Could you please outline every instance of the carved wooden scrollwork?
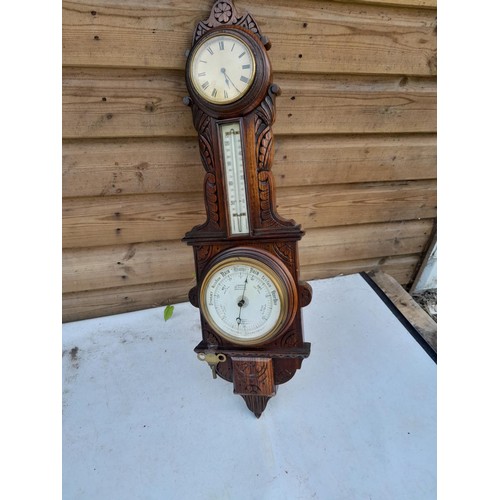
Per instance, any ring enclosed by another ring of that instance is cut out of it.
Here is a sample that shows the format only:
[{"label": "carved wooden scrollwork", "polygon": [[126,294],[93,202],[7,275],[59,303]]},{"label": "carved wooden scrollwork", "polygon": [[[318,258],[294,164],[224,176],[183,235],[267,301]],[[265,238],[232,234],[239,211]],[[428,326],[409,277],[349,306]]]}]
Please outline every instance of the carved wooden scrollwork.
[{"label": "carved wooden scrollwork", "polygon": [[275,384],[280,385],[285,383],[289,381],[295,374],[296,370],[300,368],[301,360],[299,359],[285,359],[281,360],[277,360],[275,364],[274,374],[275,378]]},{"label": "carved wooden scrollwork", "polygon": [[209,245],[204,245],[197,248],[197,262],[203,264],[211,257],[213,247]]},{"label": "carved wooden scrollwork", "polygon": [[280,337],[276,344],[280,346],[281,347],[296,347],[300,344],[300,340],[297,335],[297,333],[295,330],[291,330],[284,335]]},{"label": "carved wooden scrollwork", "polygon": [[236,381],[240,380],[245,381],[238,387],[239,393],[248,394],[261,394],[263,382],[268,375],[268,366],[264,364],[257,364],[252,361],[241,361],[234,364],[233,372],[233,376]]},{"label": "carved wooden scrollwork", "polygon": [[215,333],[213,331],[209,326],[206,320],[202,319],[202,330],[203,340],[207,343],[208,348],[218,347],[221,343],[221,338]]},{"label": "carved wooden scrollwork", "polygon": [[206,172],[204,183],[205,196],[204,198],[207,216],[206,222],[193,228],[193,232],[202,230],[220,232],[221,228],[217,182],[215,168],[215,160],[213,148],[214,140],[211,127],[212,121],[210,117],[193,102],[190,98],[186,98],[184,103],[192,107],[193,115],[193,123],[198,133],[198,138],[200,153],[202,164]]},{"label": "carved wooden scrollwork", "polygon": [[232,357],[233,371],[233,382],[235,392],[242,395],[271,396],[275,394],[274,376],[273,369],[273,360],[269,358],[246,358]]},{"label": "carved wooden scrollwork", "polygon": [[220,249],[220,245],[214,245],[209,244],[196,247],[196,263],[198,275],[201,275],[207,264],[210,260]]},{"label": "carved wooden scrollwork", "polygon": [[215,175],[211,173],[207,173],[205,177],[205,188],[207,208],[208,222],[208,226],[216,229],[220,229],[220,221],[218,204],[218,200],[216,179]]},{"label": "carved wooden scrollwork", "polygon": [[257,173],[260,207],[260,224],[262,228],[274,228],[293,227],[297,224],[292,220],[288,220],[281,217],[276,213],[275,207],[274,184],[274,178],[271,172],[271,168],[274,156],[274,142],[272,129],[272,125],[275,120],[275,102],[276,98],[281,92],[277,85],[273,84],[268,87],[268,92],[255,111],[255,136],[257,167]]},{"label": "carved wooden scrollwork", "polygon": [[291,242],[277,242],[273,244],[273,248],[277,256],[281,258],[284,263],[288,264],[294,262],[294,256],[295,244]]},{"label": "carved wooden scrollwork", "polygon": [[255,127],[256,145],[257,171],[270,170],[274,154],[274,150],[273,135],[271,127],[275,120],[275,100],[280,91],[278,86],[274,84],[269,87],[267,94],[255,111]]}]

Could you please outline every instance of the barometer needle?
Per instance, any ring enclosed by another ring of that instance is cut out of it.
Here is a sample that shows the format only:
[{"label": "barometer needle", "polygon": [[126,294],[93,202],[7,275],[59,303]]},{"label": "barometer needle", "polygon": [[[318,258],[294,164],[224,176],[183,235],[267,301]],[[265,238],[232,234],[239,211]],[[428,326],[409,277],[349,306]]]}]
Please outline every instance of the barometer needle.
[{"label": "barometer needle", "polygon": [[245,297],[245,292],[248,280],[248,273],[244,283],[244,289],[243,287],[242,297],[238,303],[237,305],[239,306],[239,315],[236,319],[238,326],[238,328],[241,323],[241,310],[244,304],[245,304],[244,295]]}]

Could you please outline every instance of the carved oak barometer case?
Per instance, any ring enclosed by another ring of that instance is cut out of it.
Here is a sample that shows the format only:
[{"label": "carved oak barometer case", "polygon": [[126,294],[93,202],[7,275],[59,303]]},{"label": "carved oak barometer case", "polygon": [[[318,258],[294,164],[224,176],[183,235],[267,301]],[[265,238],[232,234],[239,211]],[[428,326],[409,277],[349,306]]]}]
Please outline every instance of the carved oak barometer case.
[{"label": "carved oak barometer case", "polygon": [[272,127],[275,117],[275,99],[280,93],[279,87],[273,83],[270,63],[266,52],[271,45],[249,13],[238,13],[231,0],[215,1],[209,18],[197,24],[186,68],[186,81],[189,94],[183,101],[192,108],[194,125],[198,133],[202,163],[205,170],[204,191],[207,220],[186,234],[183,241],[193,246],[197,284],[189,293],[189,301],[201,311],[202,340],[195,349],[198,358],[210,364],[213,374],[233,383],[235,393],[243,397],[249,409],[259,418],[269,399],[276,394],[277,386],[290,380],[310,351],[310,344],[303,341],[301,309],[311,301],[311,287],[306,283],[300,282],[297,243],[304,234],[293,220],[282,219],[276,212],[274,187],[271,169],[273,158],[273,140]]}]

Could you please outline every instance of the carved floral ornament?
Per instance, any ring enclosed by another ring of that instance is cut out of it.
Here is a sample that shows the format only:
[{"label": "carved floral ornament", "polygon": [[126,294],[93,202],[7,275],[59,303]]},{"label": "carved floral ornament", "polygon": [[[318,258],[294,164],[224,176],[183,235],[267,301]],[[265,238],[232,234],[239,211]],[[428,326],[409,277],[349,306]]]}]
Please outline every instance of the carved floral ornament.
[{"label": "carved floral ornament", "polygon": [[204,21],[198,23],[193,36],[193,44],[205,33],[211,29],[219,26],[232,25],[238,25],[252,32],[260,38],[267,50],[271,47],[269,39],[261,34],[258,25],[250,14],[246,12],[242,12],[238,11],[231,0],[221,0],[215,2],[213,6],[209,17]]},{"label": "carved floral ornament", "polygon": [[214,7],[214,16],[216,20],[220,23],[227,23],[232,17],[232,8],[230,4],[226,2],[217,2]]}]

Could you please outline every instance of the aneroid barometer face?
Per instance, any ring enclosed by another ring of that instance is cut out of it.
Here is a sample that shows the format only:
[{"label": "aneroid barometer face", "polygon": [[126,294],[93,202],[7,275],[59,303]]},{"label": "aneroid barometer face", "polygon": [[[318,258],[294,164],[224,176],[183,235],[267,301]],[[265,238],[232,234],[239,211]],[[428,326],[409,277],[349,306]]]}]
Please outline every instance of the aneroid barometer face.
[{"label": "aneroid barometer face", "polygon": [[255,60],[250,48],[245,42],[236,36],[225,34],[211,36],[198,46],[192,58],[190,68],[190,78],[197,93],[209,102],[217,104],[225,104],[233,102],[242,97],[249,89],[254,79],[255,73]]},{"label": "aneroid barometer face", "polygon": [[274,271],[266,265],[255,259],[243,257],[235,257],[224,260],[209,271],[202,284],[201,291],[201,306],[204,316],[215,331],[225,338],[235,343],[244,344],[259,343],[273,336],[283,324],[287,306],[286,295],[283,282]]}]

